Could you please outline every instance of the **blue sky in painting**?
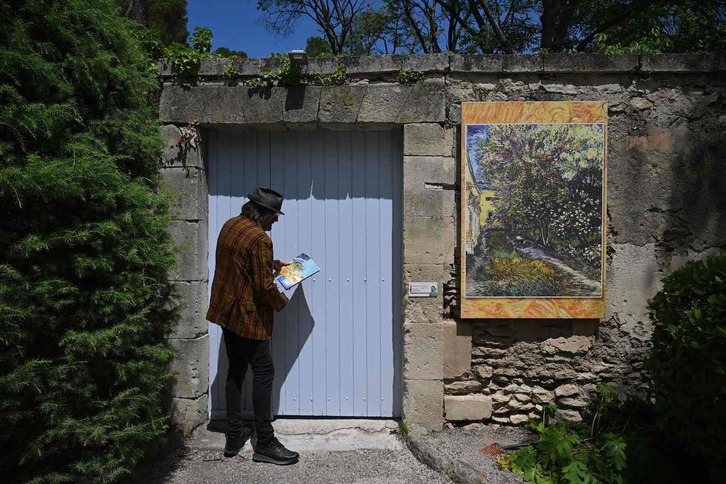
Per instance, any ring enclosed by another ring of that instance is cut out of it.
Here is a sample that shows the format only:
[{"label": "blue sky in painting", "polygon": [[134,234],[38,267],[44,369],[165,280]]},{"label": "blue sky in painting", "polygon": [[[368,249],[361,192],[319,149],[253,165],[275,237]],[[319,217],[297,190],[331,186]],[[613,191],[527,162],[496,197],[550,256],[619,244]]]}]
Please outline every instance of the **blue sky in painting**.
[{"label": "blue sky in painting", "polygon": [[477,185],[481,185],[483,182],[481,179],[481,171],[478,163],[473,163],[472,160],[478,159],[478,148],[476,147],[477,141],[486,142],[489,136],[489,125],[481,124],[468,124],[466,136],[467,144],[467,160],[471,168]]}]

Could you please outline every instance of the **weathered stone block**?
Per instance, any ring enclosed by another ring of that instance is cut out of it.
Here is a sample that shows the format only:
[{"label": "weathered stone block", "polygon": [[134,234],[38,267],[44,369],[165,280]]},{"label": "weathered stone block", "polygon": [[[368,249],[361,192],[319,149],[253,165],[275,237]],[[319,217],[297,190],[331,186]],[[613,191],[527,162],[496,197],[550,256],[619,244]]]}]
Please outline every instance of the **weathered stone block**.
[{"label": "weathered stone block", "polygon": [[586,55],[574,54],[552,54],[543,54],[544,68],[544,72],[596,72],[600,73],[611,72],[633,72],[637,70],[639,65],[639,60],[637,55],[632,55],[590,54]]},{"label": "weathered stone block", "polygon": [[449,70],[449,63],[450,65],[449,55],[445,53],[436,53],[434,54],[424,54],[406,55],[400,56],[399,63],[404,70],[419,72],[444,72]]},{"label": "weathered stone block", "polygon": [[585,354],[592,346],[592,338],[585,336],[573,336],[567,337],[552,338],[545,341],[542,346],[542,351],[547,354],[565,353],[573,355],[578,354]]},{"label": "weathered stone block", "polygon": [[418,263],[427,264],[443,264],[444,260],[442,237],[443,220],[440,215],[436,217],[418,217],[410,216],[404,218],[404,264],[414,264]]},{"label": "weathered stone block", "polygon": [[208,392],[209,380],[209,342],[208,335],[193,339],[176,339],[170,340],[171,345],[175,352],[175,356],[170,366],[170,370],[175,380],[172,391],[173,397],[188,398],[196,398]]},{"label": "weathered stone block", "polygon": [[446,120],[445,97],[445,87],[443,82],[422,82],[410,86],[407,97],[400,112],[396,122],[400,124],[415,123],[442,123]]},{"label": "weathered stone block", "polygon": [[640,70],[643,72],[710,72],[713,70],[715,57],[713,54],[701,53],[672,53],[668,54],[645,54],[640,56]]},{"label": "weathered stone block", "polygon": [[478,365],[475,370],[476,375],[480,380],[485,381],[490,380],[493,375],[493,367],[486,365]]},{"label": "weathered stone block", "polygon": [[357,119],[358,123],[392,123],[401,124],[425,122],[432,123],[442,123],[445,119],[445,92],[443,84],[432,82],[424,82],[411,85],[389,84],[372,84],[367,86],[367,90],[363,99]]},{"label": "weathered stone block", "polygon": [[306,86],[294,86],[288,88],[284,102],[283,109],[283,120],[287,123],[317,123],[318,119],[318,112],[322,88],[318,86]]},{"label": "weathered stone block", "polygon": [[440,218],[442,213],[443,195],[443,190],[435,188],[429,188],[425,188],[408,189],[404,189],[403,197],[404,203],[404,217],[435,217]]},{"label": "weathered stone block", "polygon": [[164,147],[162,151],[162,167],[166,168],[175,167],[183,167],[204,169],[204,163],[202,156],[201,142],[197,143],[197,147],[193,147],[187,144],[182,145],[180,141],[182,135],[180,127],[170,124],[162,126],[162,132],[164,139]]},{"label": "weathered stone block", "polygon": [[440,293],[434,298],[424,297],[426,298],[405,298],[406,302],[404,310],[404,323],[440,323],[443,318],[443,295],[441,290],[443,277],[443,266],[438,264],[406,264],[404,267],[404,294],[408,294],[408,283],[413,282],[436,282]]},{"label": "weathered stone block", "polygon": [[533,387],[533,398],[535,402],[545,404],[553,403],[555,398],[554,392],[541,387]]},{"label": "weathered stone block", "polygon": [[369,85],[361,104],[360,112],[358,118],[358,122],[365,123],[374,122],[395,123],[398,121],[401,111],[407,108],[406,104],[408,100],[411,87],[409,86],[397,84],[376,84]]},{"label": "weathered stone block", "polygon": [[396,55],[356,56],[346,56],[338,61],[346,68],[346,73],[350,75],[365,74],[371,74],[394,73],[398,72],[402,69],[407,71],[426,72],[445,72],[449,66],[449,59],[447,54],[443,53],[439,54],[413,55]]},{"label": "weathered stone block", "polygon": [[403,368],[403,377],[407,380],[441,380],[443,376],[443,328],[441,324],[404,324],[403,337],[404,341]]},{"label": "weathered stone block", "polygon": [[176,219],[194,221],[207,220],[208,216],[208,195],[206,175],[204,171],[194,168],[165,168],[160,171],[167,189],[174,195],[175,202],[171,212]]},{"label": "weathered stone block", "polygon": [[661,276],[655,254],[655,244],[651,243],[643,246],[639,246],[627,244],[611,244],[612,259],[608,267],[606,306],[606,319],[616,315],[626,328],[638,322],[648,322],[647,306],[648,302],[657,292],[661,286]]},{"label": "weathered stone block", "polygon": [[[308,65],[303,69],[303,73],[308,74],[328,74],[333,73],[336,67],[341,64],[345,66],[346,72],[350,74],[351,72],[347,64],[350,57],[347,56],[343,58],[319,57],[308,58]],[[359,56],[352,56],[358,59]]]},{"label": "weathered stone block", "polygon": [[208,279],[208,243],[207,224],[199,222],[176,221],[168,228],[176,247],[177,259],[177,264],[171,275],[170,280],[179,281],[200,281]]},{"label": "weathered stone block", "polygon": [[320,96],[320,103],[318,115],[318,119],[320,123],[355,123],[358,119],[362,101],[369,86],[352,85],[350,86],[337,86],[323,87]]},{"label": "weathered stone block", "polygon": [[446,128],[438,123],[412,123],[404,125],[404,155],[411,156],[430,156],[453,157],[454,141],[453,134],[454,130],[450,128]]},{"label": "weathered stone block", "polygon": [[174,299],[175,304],[180,304],[180,316],[179,321],[172,331],[170,338],[196,338],[205,334],[208,332],[208,323],[206,319],[206,314],[208,306],[208,281],[193,282],[179,282],[175,283],[175,287],[176,293]]},{"label": "weathered stone block", "polygon": [[557,404],[565,407],[576,408],[583,408],[587,407],[589,403],[586,399],[580,398],[557,398]]},{"label": "weathered stone block", "polygon": [[560,397],[566,397],[580,394],[580,389],[577,385],[571,384],[565,384],[560,386],[555,389],[555,396]]},{"label": "weathered stone block", "polygon": [[435,380],[404,380],[403,397],[403,415],[405,423],[416,425],[431,430],[441,430],[443,426],[443,382]]},{"label": "weathered stone block", "polygon": [[447,118],[449,122],[453,125],[461,125],[461,104],[457,103],[450,106],[449,105]]},{"label": "weathered stone block", "polygon": [[[456,167],[455,158],[449,157],[408,156],[404,156],[404,190],[428,190],[432,188],[444,188],[440,185],[453,185],[456,181]],[[436,184],[436,187],[430,184]]]},{"label": "weathered stone block", "polygon": [[395,61],[398,56],[390,55],[382,55],[378,56],[346,56],[338,60],[345,69],[348,75],[356,76],[357,74],[380,73],[394,73],[400,69],[400,62]]},{"label": "weathered stone block", "polygon": [[541,72],[544,68],[544,60],[542,55],[504,55],[502,59],[502,72]]},{"label": "weathered stone block", "polygon": [[515,414],[510,416],[510,422],[515,425],[518,425],[526,423],[530,420],[529,416],[525,414]]},{"label": "weathered stone block", "polygon": [[245,104],[249,89],[242,86],[232,87],[212,84],[195,86],[190,88],[185,88],[177,85],[165,84],[160,97],[160,121],[168,123],[186,124],[196,119],[203,124],[220,124],[224,123],[241,124],[247,122],[245,116]]},{"label": "weathered stone block", "polygon": [[[284,108],[288,95],[288,89],[283,87],[278,87],[266,89],[252,89],[241,86],[235,87],[226,87],[226,89],[235,90],[243,90],[242,94],[236,93],[237,97],[241,98],[242,102],[240,109],[244,111],[245,124],[271,124],[282,123],[284,120]],[[220,92],[226,97],[225,88],[220,88]],[[228,111],[225,115],[233,114]]]},{"label": "weathered stone block", "polygon": [[464,380],[462,381],[456,381],[449,384],[445,385],[445,393],[449,395],[465,395],[475,393],[480,393],[482,390],[482,385],[479,381],[475,380]]},{"label": "weathered stone block", "polygon": [[580,413],[576,410],[564,409],[557,409],[554,416],[558,419],[569,421],[577,422],[582,421],[582,417]]},{"label": "weathered stone block", "polygon": [[471,355],[472,343],[471,326],[468,322],[448,320],[443,323],[444,346],[443,344],[443,364],[444,378],[457,378],[471,370]]},{"label": "weathered stone block", "polygon": [[503,58],[499,55],[466,55],[454,54],[450,56],[450,68],[452,73],[469,72],[475,72],[479,73],[490,72],[497,73],[502,71],[503,67]]},{"label": "weathered stone block", "polygon": [[194,429],[205,422],[208,416],[208,395],[204,394],[196,398],[172,398],[172,425],[181,431],[184,437],[189,437]]},{"label": "weathered stone block", "polygon": [[468,395],[464,396],[445,396],[444,403],[446,420],[453,421],[470,421],[485,420],[491,418],[492,414],[492,401],[491,397],[482,395]]}]

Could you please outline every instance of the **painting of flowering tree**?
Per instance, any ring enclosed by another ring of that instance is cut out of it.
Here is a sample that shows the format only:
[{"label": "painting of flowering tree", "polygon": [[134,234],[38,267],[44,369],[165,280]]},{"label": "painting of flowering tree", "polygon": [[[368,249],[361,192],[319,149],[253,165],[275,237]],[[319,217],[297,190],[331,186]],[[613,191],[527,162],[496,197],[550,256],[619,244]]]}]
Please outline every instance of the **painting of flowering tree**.
[{"label": "painting of flowering tree", "polygon": [[472,297],[602,297],[603,204],[603,171],[605,156],[605,125],[600,123],[503,123],[499,124],[468,124],[465,128],[466,157],[469,171],[469,191],[488,195],[479,208],[478,236],[466,256],[466,295]]}]

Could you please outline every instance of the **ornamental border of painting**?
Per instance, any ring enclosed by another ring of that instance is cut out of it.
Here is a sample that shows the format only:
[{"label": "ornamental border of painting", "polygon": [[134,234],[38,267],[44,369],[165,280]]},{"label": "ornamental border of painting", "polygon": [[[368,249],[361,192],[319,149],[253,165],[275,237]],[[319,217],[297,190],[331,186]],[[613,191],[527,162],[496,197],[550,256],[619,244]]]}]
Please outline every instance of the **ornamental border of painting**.
[{"label": "ornamental border of painting", "polygon": [[[605,275],[607,192],[607,103],[598,101],[567,101],[559,102],[462,102],[460,170],[461,232],[459,241],[460,253],[460,294],[461,302],[460,317],[464,318],[539,319],[603,319],[605,315],[606,279]],[[468,198],[467,176],[469,172],[467,148],[467,126],[473,124],[603,124],[603,135],[601,220],[600,273],[600,296],[555,297],[543,296],[467,296],[466,288],[467,268]]]}]

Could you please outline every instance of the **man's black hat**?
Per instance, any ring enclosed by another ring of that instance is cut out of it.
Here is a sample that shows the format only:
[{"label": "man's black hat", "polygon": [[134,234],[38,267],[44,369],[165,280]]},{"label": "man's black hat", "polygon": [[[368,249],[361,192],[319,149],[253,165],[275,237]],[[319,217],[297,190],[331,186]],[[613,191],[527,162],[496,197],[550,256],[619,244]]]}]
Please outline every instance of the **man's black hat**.
[{"label": "man's black hat", "polygon": [[284,215],[284,214],[281,210],[283,199],[283,195],[269,188],[263,187],[257,187],[253,193],[247,195],[248,199],[256,203],[277,213]]}]

